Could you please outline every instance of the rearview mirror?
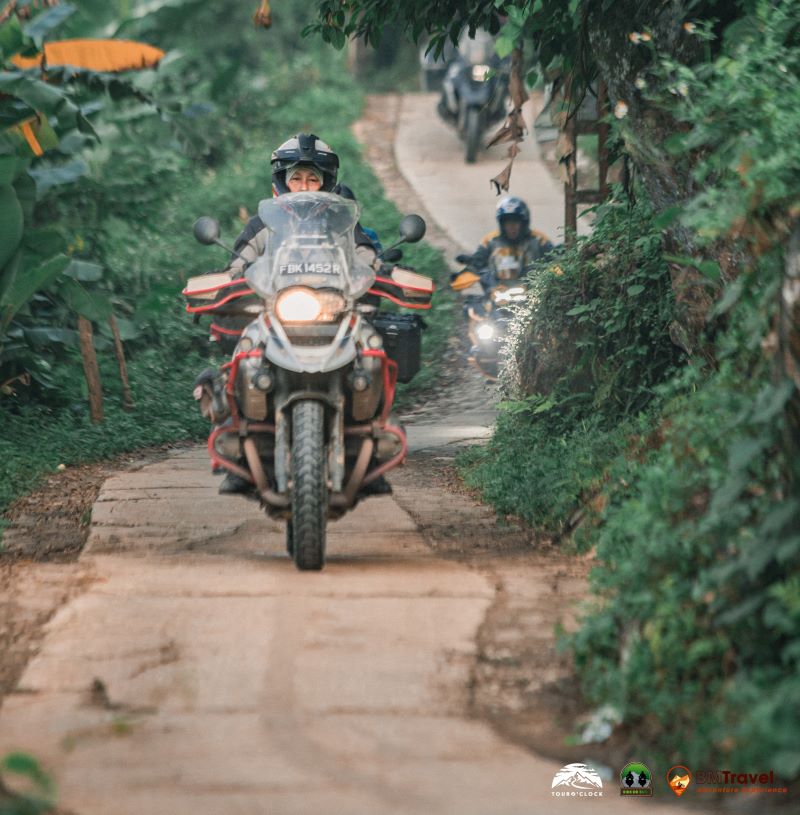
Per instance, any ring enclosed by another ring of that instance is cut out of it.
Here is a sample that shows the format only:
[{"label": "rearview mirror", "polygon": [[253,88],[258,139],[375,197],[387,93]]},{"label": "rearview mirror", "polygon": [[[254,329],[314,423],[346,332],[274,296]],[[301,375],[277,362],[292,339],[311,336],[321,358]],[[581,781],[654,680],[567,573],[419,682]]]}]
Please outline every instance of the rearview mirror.
[{"label": "rearview mirror", "polygon": [[426,223],[421,217],[415,214],[409,214],[402,219],[399,226],[399,232],[404,242],[413,243],[420,241],[426,233]]},{"label": "rearview mirror", "polygon": [[196,220],[193,229],[195,239],[200,243],[206,245],[211,245],[216,243],[219,238],[219,224],[217,220],[209,216],[202,216]]}]

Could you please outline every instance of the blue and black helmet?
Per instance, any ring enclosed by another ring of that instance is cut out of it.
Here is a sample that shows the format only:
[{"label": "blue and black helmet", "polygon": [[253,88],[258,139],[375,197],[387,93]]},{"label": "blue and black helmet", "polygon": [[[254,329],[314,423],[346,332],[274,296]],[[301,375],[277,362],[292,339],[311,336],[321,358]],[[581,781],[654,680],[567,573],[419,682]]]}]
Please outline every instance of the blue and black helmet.
[{"label": "blue and black helmet", "polygon": [[506,196],[499,203],[496,210],[496,217],[501,234],[505,238],[504,222],[508,219],[514,219],[520,221],[522,226],[518,240],[521,240],[528,236],[530,225],[530,212],[528,207],[522,199],[514,196]]}]

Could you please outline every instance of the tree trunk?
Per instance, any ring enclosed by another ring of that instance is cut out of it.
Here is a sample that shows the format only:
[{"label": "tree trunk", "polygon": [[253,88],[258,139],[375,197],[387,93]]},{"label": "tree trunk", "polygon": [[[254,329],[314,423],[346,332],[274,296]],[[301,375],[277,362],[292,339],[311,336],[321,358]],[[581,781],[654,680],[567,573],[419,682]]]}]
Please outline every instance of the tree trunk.
[{"label": "tree trunk", "polygon": [[[779,374],[792,380],[796,386],[787,408],[788,440],[791,459],[797,462],[800,457],[800,222],[795,227],[788,247],[785,273],[780,293],[780,304],[778,337],[779,343]],[[800,478],[800,473],[795,473],[795,478]]]},{"label": "tree trunk", "polygon": [[87,384],[89,397],[90,415],[92,422],[97,423],[104,421],[102,390],[96,354],[93,343],[93,334],[91,322],[83,316],[78,316],[78,323],[80,343],[80,347],[83,363],[84,372]]},{"label": "tree trunk", "polygon": [[109,318],[109,324],[113,335],[115,351],[118,363],[122,385],[122,406],[124,410],[133,410],[134,406],[128,378],[124,350],[117,322],[113,313]]},{"label": "tree trunk", "polygon": [[[633,46],[629,39],[631,32],[648,32],[658,52],[666,52],[685,64],[692,64],[700,57],[698,40],[686,34],[681,26],[690,16],[686,3],[679,0],[669,0],[662,4],[641,4],[634,14],[629,3],[598,4],[586,22],[589,41],[602,79],[606,81],[611,109],[621,102],[627,106],[627,112],[621,122],[626,149],[657,212],[685,203],[696,193],[689,160],[678,161],[663,149],[664,139],[680,130],[680,125],[666,112],[648,103],[634,83],[650,60],[650,49],[644,46]],[[694,268],[671,264],[671,274],[677,309],[676,321],[670,332],[673,341],[689,354],[702,350],[702,335],[710,309],[719,294],[719,287],[713,285]],[[664,248],[669,255],[696,256],[700,254],[690,231],[678,224],[664,231]]]}]

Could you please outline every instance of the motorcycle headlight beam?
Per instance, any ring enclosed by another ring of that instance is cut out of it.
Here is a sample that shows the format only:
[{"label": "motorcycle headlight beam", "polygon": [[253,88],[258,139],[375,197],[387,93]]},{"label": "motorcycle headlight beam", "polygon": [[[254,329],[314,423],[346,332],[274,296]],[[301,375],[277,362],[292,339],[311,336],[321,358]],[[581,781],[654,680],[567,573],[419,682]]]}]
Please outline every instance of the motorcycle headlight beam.
[{"label": "motorcycle headlight beam", "polygon": [[292,287],[280,293],[277,299],[275,307],[276,313],[279,319],[284,322],[331,322],[346,308],[345,298],[339,292],[316,290],[303,287]]},{"label": "motorcycle headlight beam", "polygon": [[490,323],[484,323],[478,327],[477,331],[477,335],[480,340],[489,340],[493,338],[495,333],[494,326]]}]

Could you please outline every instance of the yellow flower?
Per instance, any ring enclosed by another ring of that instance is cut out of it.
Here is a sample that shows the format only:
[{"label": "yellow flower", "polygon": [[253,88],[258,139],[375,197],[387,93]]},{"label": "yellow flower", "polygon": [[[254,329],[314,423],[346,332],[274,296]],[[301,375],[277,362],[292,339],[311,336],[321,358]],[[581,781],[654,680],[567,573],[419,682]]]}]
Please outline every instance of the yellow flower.
[{"label": "yellow flower", "polygon": [[620,100],[616,104],[614,110],[614,116],[619,119],[621,119],[625,117],[628,111],[628,106],[625,102]]}]

